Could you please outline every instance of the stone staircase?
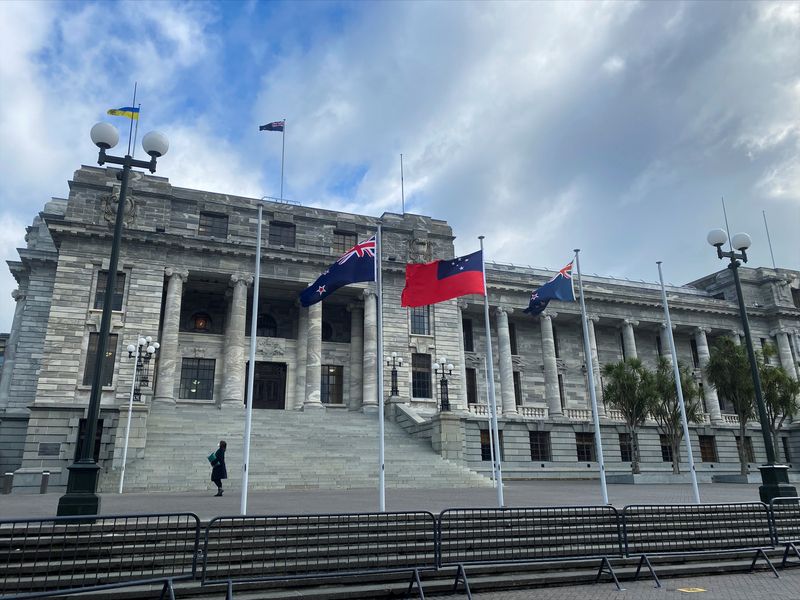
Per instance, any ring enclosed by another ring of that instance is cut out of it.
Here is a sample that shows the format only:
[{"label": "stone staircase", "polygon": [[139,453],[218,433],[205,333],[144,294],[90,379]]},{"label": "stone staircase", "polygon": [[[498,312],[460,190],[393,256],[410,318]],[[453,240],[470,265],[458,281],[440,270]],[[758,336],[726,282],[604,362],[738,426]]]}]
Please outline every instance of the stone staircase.
[{"label": "stone staircase", "polygon": [[[272,410],[253,410],[249,482],[251,490],[283,490],[369,488],[377,486],[378,438],[377,416],[338,409],[305,412]],[[242,409],[167,405],[155,403],[147,419],[147,439],[144,459],[129,459],[125,477],[125,491],[171,492],[213,490],[207,456],[215,450],[220,439],[227,440],[226,462],[229,479],[223,484],[226,489],[239,489],[243,449],[244,413]],[[412,438],[396,425],[387,421],[385,425],[385,487],[405,488],[491,487],[490,479],[443,458],[434,452],[428,441]],[[109,492],[117,490],[119,471],[109,471],[101,477],[100,490]]]}]

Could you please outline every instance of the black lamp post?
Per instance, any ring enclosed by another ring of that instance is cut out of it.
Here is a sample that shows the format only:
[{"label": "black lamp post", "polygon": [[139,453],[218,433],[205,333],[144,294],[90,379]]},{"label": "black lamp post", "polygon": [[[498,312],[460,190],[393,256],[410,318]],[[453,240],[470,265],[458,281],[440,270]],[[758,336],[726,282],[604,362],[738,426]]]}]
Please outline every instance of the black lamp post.
[{"label": "black lamp post", "polygon": [[721,247],[728,241],[728,234],[720,228],[710,231],[707,237],[708,242],[717,249],[717,254],[720,259],[729,258],[730,262],[728,266],[733,275],[751,371],[754,386],[755,396],[767,457],[767,464],[759,467],[763,481],[759,489],[761,501],[767,504],[776,497],[797,496],[796,489],[788,482],[788,466],[777,464],[769,426],[769,421],[763,397],[759,372],[751,336],[738,270],[741,261],[747,263],[746,250],[751,246],[751,237],[745,233],[737,233],[731,239],[732,251],[724,252]]},{"label": "black lamp post", "polygon": [[402,357],[398,357],[397,352],[392,352],[391,357],[386,359],[387,366],[391,366],[391,385],[390,396],[399,396],[398,381],[397,367],[402,366]]},{"label": "black lamp post", "polygon": [[99,413],[103,381],[103,369],[108,343],[117,271],[129,176],[132,167],[145,168],[154,173],[156,169],[156,159],[168,152],[169,144],[165,135],[155,131],[146,134],[142,140],[142,148],[152,158],[148,161],[136,160],[130,154],[121,158],[107,155],[105,151],[115,147],[120,137],[117,131],[111,124],[101,122],[94,125],[91,130],[91,140],[100,148],[98,160],[99,166],[108,163],[121,165],[122,169],[117,177],[120,181],[120,188],[100,327],[91,386],[89,405],[86,417],[86,431],[79,458],[68,467],[69,473],[66,493],[60,498],[57,510],[58,516],[89,515],[99,514],[100,499],[96,492],[100,466],[94,460],[93,450]]},{"label": "black lamp post", "polygon": [[448,384],[447,376],[452,375],[453,365],[447,362],[446,357],[442,356],[437,359],[437,363],[434,364],[434,370],[437,375],[441,372],[440,387],[440,393],[441,411],[446,412],[450,411]]}]

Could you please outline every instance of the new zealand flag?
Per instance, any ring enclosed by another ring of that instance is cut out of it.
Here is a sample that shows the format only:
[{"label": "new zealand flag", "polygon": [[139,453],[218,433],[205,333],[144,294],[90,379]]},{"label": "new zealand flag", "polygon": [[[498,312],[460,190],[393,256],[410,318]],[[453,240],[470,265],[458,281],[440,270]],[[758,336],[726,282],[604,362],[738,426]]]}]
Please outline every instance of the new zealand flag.
[{"label": "new zealand flag", "polygon": [[373,236],[367,240],[356,245],[343,255],[317,278],[318,279],[300,294],[300,299],[302,306],[307,307],[322,300],[341,287],[352,283],[374,281],[375,273],[376,238]]},{"label": "new zealand flag", "polygon": [[539,314],[545,310],[550,300],[555,299],[570,302],[575,301],[572,276],[572,262],[571,262],[563,268],[549,281],[533,292],[531,296],[528,308],[523,311],[535,316]]}]

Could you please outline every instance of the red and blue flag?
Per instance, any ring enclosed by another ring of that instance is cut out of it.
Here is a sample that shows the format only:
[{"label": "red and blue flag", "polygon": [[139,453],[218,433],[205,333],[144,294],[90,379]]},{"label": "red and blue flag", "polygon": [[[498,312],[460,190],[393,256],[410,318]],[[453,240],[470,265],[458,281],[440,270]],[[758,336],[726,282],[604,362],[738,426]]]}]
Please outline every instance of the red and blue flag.
[{"label": "red and blue flag", "polygon": [[478,251],[468,255],[447,260],[438,260],[430,263],[406,265],[406,284],[401,297],[401,307],[414,307],[432,304],[470,294],[485,294],[482,251]]},{"label": "red and blue flag", "polygon": [[307,307],[321,301],[341,287],[352,283],[374,281],[375,274],[376,239],[373,235],[371,238],[357,244],[344,254],[317,278],[318,279],[300,294],[300,299],[302,306]]},{"label": "red and blue flag", "polygon": [[528,308],[523,311],[535,316],[539,314],[545,310],[550,300],[555,299],[568,302],[576,301],[573,287],[572,270],[573,262],[571,261],[546,283],[534,291],[531,295]]},{"label": "red and blue flag", "polygon": [[259,131],[278,131],[283,132],[285,127],[285,120],[273,122],[263,125],[259,126]]}]

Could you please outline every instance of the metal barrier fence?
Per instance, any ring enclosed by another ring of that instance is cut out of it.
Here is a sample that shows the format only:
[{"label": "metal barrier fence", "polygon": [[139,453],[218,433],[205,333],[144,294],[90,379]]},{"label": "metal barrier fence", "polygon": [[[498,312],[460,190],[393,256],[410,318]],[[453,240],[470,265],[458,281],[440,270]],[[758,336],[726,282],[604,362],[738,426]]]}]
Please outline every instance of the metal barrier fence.
[{"label": "metal barrier fence", "polygon": [[573,507],[553,507],[486,509],[448,509],[439,514],[439,566],[457,566],[454,591],[462,579],[466,594],[472,598],[464,566],[480,564],[570,560],[600,559],[600,566],[595,582],[605,571],[609,573],[619,589],[619,584],[608,557],[622,557],[621,530],[618,511],[613,506],[577,506]]},{"label": "metal barrier fence", "polygon": [[408,591],[416,584],[420,597],[424,598],[419,574],[420,570],[435,570],[437,565],[435,516],[429,512],[388,512],[382,513],[264,516],[231,516],[214,518],[207,526],[203,550],[202,583],[228,583],[227,598],[233,598],[233,584],[266,581],[356,575],[371,573],[412,573]]},{"label": "metal barrier fence", "polygon": [[800,543],[800,498],[796,497],[774,498],[770,503],[770,513],[772,517],[773,529],[776,543],[785,547],[781,565],[784,569],[787,564],[790,552],[800,559],[800,552],[797,547]]},{"label": "metal barrier fence", "polygon": [[0,521],[0,595],[4,598],[30,598],[141,585],[163,583],[162,596],[167,593],[174,599],[172,581],[195,578],[200,529],[198,517],[191,513],[87,517],[64,517],[45,519]]}]

